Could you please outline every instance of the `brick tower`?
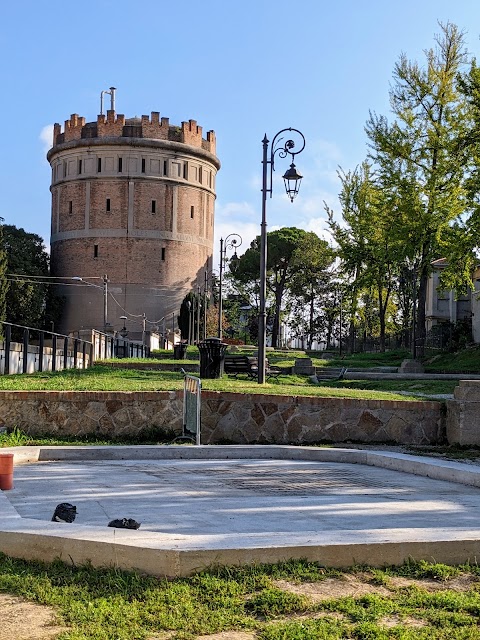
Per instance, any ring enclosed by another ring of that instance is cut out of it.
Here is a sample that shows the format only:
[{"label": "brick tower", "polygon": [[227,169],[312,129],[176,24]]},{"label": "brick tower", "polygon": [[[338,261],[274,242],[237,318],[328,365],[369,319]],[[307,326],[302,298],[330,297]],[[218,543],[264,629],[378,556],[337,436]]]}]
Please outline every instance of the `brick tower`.
[{"label": "brick tower", "polygon": [[[193,119],[174,127],[156,111],[149,116],[130,118],[115,113],[113,96],[112,108],[94,122],[87,123],[75,113],[66,121],[63,133],[59,124],[54,125],[53,145],[47,155],[52,168],[51,272],[53,276],[66,278],[65,285],[58,288],[66,301],[60,332],[65,333],[92,328],[103,330],[106,301],[108,323],[113,329],[120,330],[125,322],[119,318],[127,315],[126,327],[133,333],[142,331],[143,313],[147,319],[147,330],[165,315],[170,327],[172,314],[178,314],[182,299],[195,285],[203,283],[205,269],[210,269],[213,250],[215,179],[220,164],[216,154],[215,135],[212,130],[202,139],[202,130]],[[86,287],[78,278],[95,285]]]}]

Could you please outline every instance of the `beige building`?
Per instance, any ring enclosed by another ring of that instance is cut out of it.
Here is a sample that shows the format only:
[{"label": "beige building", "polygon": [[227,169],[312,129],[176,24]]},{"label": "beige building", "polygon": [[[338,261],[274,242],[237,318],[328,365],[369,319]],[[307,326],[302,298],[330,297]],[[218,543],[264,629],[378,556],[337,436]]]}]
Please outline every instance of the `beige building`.
[{"label": "beige building", "polygon": [[58,123],[54,126],[53,145],[47,156],[52,168],[51,275],[65,278],[65,283],[58,291],[67,299],[60,331],[64,333],[91,328],[103,330],[106,312],[108,324],[116,331],[125,327],[134,333],[140,331],[145,317],[147,330],[164,316],[170,327],[184,297],[196,283],[203,283],[205,269],[211,269],[214,226],[215,180],[220,164],[216,154],[215,133],[210,131],[203,137],[201,128],[193,119],[174,127],[156,111],[140,118],[126,118],[112,109],[92,123],[73,113],[62,128]]},{"label": "beige building", "polygon": [[477,268],[473,278],[475,290],[457,297],[455,290],[443,290],[439,288],[441,272],[447,265],[447,261],[443,258],[432,262],[433,270],[427,284],[426,309],[426,327],[428,332],[435,325],[447,322],[454,323],[471,319],[473,339],[475,343],[480,343],[480,267]]}]

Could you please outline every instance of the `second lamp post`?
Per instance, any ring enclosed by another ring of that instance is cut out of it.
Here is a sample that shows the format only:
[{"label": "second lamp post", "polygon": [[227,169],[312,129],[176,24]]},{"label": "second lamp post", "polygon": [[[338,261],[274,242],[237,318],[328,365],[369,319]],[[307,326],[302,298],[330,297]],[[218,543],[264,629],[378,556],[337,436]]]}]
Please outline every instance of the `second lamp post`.
[{"label": "second lamp post", "polygon": [[218,324],[218,336],[221,340],[223,337],[223,312],[222,289],[224,264],[226,264],[227,259],[226,255],[227,249],[234,249],[234,253],[230,261],[232,266],[236,266],[239,259],[236,252],[236,248],[242,245],[242,238],[239,234],[233,233],[228,235],[225,239],[221,238],[220,241],[220,254],[219,277],[219,301]]}]

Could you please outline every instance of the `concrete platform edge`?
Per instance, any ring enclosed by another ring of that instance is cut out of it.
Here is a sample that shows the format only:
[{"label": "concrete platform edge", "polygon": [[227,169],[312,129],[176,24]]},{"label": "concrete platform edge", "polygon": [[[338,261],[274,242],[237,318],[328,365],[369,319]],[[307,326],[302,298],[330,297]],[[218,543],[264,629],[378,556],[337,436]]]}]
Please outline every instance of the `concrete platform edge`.
[{"label": "concrete platform edge", "polygon": [[[119,530],[106,530],[96,527],[63,528],[50,524],[21,518],[10,503],[5,492],[0,492],[0,551],[14,557],[50,561],[58,558],[70,563],[79,564],[90,562],[95,566],[110,566],[170,577],[184,576],[213,565],[279,562],[288,558],[307,558],[328,566],[344,567],[359,563],[377,566],[400,564],[409,558],[456,564],[476,561],[480,554],[480,531],[438,530],[434,537],[422,536],[422,530],[344,531],[332,536],[313,532],[309,539],[296,539],[290,534],[291,544],[277,544],[275,535],[249,536],[227,536],[221,542],[203,537],[181,536],[177,537]],[[283,459],[340,462],[363,464],[480,487],[480,466],[384,451],[268,445],[245,446],[241,445],[209,446],[143,446],[126,447],[23,447],[4,449],[13,452],[15,464],[46,460],[203,459]]]}]

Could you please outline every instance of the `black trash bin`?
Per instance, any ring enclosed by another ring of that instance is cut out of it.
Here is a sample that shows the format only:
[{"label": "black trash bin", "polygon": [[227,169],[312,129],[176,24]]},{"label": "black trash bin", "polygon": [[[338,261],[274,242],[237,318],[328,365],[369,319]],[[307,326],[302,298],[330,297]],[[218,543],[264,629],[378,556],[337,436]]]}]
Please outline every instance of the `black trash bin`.
[{"label": "black trash bin", "polygon": [[177,360],[182,360],[186,358],[187,347],[187,343],[177,343],[179,344],[174,344],[173,351],[174,349],[174,359]]},{"label": "black trash bin", "polygon": [[198,347],[200,355],[200,377],[212,379],[222,377],[224,370],[224,362],[226,350],[228,345],[222,342],[220,338],[214,337],[210,337],[199,343]]}]

